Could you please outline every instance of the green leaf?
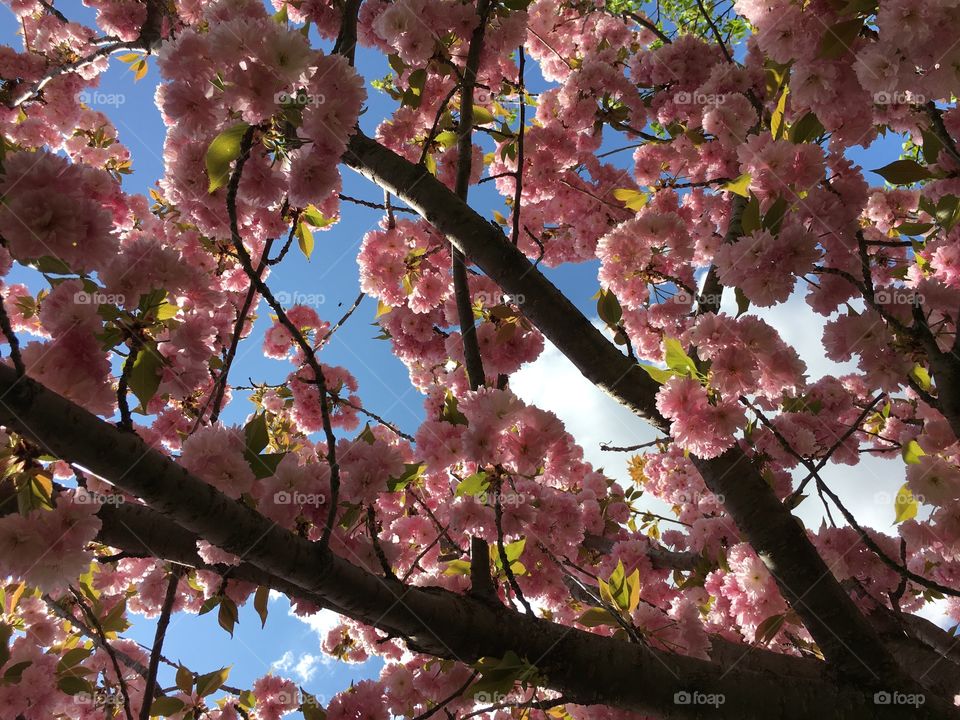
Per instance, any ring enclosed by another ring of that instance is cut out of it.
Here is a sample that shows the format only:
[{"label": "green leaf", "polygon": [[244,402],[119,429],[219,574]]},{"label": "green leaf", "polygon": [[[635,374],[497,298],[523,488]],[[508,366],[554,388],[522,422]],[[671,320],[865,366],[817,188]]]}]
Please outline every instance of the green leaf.
[{"label": "green leaf", "polygon": [[918,464],[920,457],[926,454],[916,440],[910,440],[901,448],[901,455],[906,464]]},{"label": "green leaf", "polygon": [[925,162],[928,164],[932,164],[936,163],[941,149],[943,148],[943,143],[932,131],[921,129],[922,141],[921,152]]},{"label": "green leaf", "polygon": [[480,678],[466,691],[465,696],[475,696],[479,693],[506,694],[511,691],[518,680],[529,682],[535,678],[535,668],[512,651],[508,651],[501,659],[484,657],[473,666],[480,672]]},{"label": "green leaf", "polygon": [[749,193],[748,189],[751,181],[751,176],[748,172],[741,175],[737,178],[721,186],[721,190],[732,192],[743,197],[748,197]]},{"label": "green leaf", "polygon": [[813,112],[808,112],[791,126],[788,135],[788,139],[792,142],[798,144],[814,140],[824,132],[825,128]]},{"label": "green leaf", "polygon": [[77,647],[64,653],[57,665],[57,673],[60,674],[69,670],[93,654],[93,648]]},{"label": "green leaf", "polygon": [[203,615],[209,612],[214,608],[218,606],[221,600],[221,595],[213,595],[205,600],[198,611],[198,615]]},{"label": "green leaf", "polygon": [[906,483],[899,490],[895,498],[895,514],[894,525],[916,517],[918,510],[918,503]]},{"label": "green leaf", "polygon": [[149,343],[140,348],[128,378],[128,385],[130,389],[140,402],[140,406],[145,413],[147,405],[156,393],[161,381],[161,375],[163,364],[155,343]]},{"label": "green leaf", "polygon": [[126,599],[123,599],[112,608],[102,620],[101,625],[104,631],[116,633],[122,632],[128,628],[130,624],[126,617]]},{"label": "green leaf", "polygon": [[786,620],[786,614],[779,614],[768,617],[760,623],[755,632],[755,641],[761,644],[766,644],[773,640],[782,627]]},{"label": "green leaf", "polygon": [[234,628],[238,620],[238,609],[234,601],[227,596],[223,596],[221,600],[218,616],[218,622],[222,628],[228,632],[232,638]]},{"label": "green leaf", "polygon": [[10,656],[9,642],[13,631],[13,627],[5,623],[0,623],[0,666],[3,666],[9,660]]},{"label": "green leaf", "polygon": [[818,57],[825,59],[836,59],[848,51],[858,36],[863,26],[863,19],[856,18],[851,20],[842,21],[829,28],[822,38],[819,50]]},{"label": "green leaf", "polygon": [[601,289],[597,297],[597,308],[598,316],[609,326],[616,327],[622,318],[622,308],[618,300],[612,291],[605,289]]},{"label": "green leaf", "polygon": [[750,302],[749,300],[740,287],[735,287],[735,297],[737,305],[737,313],[736,318],[738,318],[746,312],[747,312],[750,306]]},{"label": "green leaf", "polygon": [[247,460],[257,479],[262,479],[274,475],[281,460],[285,457],[287,453],[283,452],[281,453],[268,453],[256,455],[246,454]]},{"label": "green leaf", "polygon": [[415,92],[418,96],[421,95],[427,78],[426,70],[422,68],[419,68],[411,72],[408,77],[408,87]]},{"label": "green leaf", "polygon": [[169,717],[179,712],[185,707],[185,703],[180,699],[173,697],[160,697],[155,699],[151,705],[150,712],[151,717]]},{"label": "green leaf", "polygon": [[262,628],[264,627],[267,619],[268,613],[269,587],[265,586],[259,586],[255,594],[254,601],[254,607],[260,617]]},{"label": "green leaf", "polygon": [[613,197],[621,202],[630,210],[638,211],[646,205],[649,199],[648,195],[637,190],[626,188],[620,188],[613,190]]},{"label": "green leaf", "polygon": [[589,609],[578,618],[576,622],[587,627],[593,627],[605,625],[619,625],[614,616],[605,608],[594,607]]},{"label": "green leaf", "polygon": [[631,575],[627,577],[622,561],[619,561],[608,581],[600,581],[601,596],[608,602],[627,614],[632,613],[639,603],[640,584],[639,579],[639,571],[635,569]]},{"label": "green leaf", "polygon": [[915,223],[905,222],[895,228],[900,234],[910,237],[922,235],[928,231],[933,227],[933,223]]},{"label": "green leaf", "polygon": [[266,412],[256,414],[245,426],[244,431],[247,451],[255,455],[265,448],[269,442],[269,435],[266,417]]},{"label": "green leaf", "polygon": [[207,151],[205,160],[209,181],[209,192],[213,193],[229,181],[230,173],[230,164],[240,156],[242,139],[250,126],[245,122],[240,122],[221,132],[212,142]]},{"label": "green leaf", "polygon": [[872,172],[879,174],[888,182],[895,185],[906,185],[930,178],[932,175],[928,169],[915,161],[908,159],[900,159],[880,168],[872,170]]},{"label": "green leaf", "polygon": [[90,682],[83,678],[73,675],[66,675],[58,679],[57,684],[58,688],[64,693],[68,695],[76,695],[82,692],[90,693],[92,689]]},{"label": "green leaf", "polygon": [[638,363],[641,368],[654,380],[662,385],[677,374],[673,371],[668,369],[663,369],[650,365],[642,363]]},{"label": "green leaf", "polygon": [[300,213],[300,218],[305,221],[311,226],[317,228],[325,228],[337,222],[338,217],[328,218],[313,205],[311,204]]},{"label": "green leaf", "polygon": [[312,254],[314,247],[314,240],[313,235],[308,223],[302,221],[297,224],[295,234],[297,238],[299,247],[304,256],[309,260]]},{"label": "green leaf", "polygon": [[326,720],[327,714],[315,696],[305,692],[301,689],[302,702],[299,709],[303,715],[305,720]]},{"label": "green leaf", "polygon": [[28,660],[11,665],[5,669],[3,676],[3,684],[14,684],[19,683],[22,677],[22,673],[32,664],[32,661]]},{"label": "green leaf", "polygon": [[768,230],[775,235],[779,232],[785,214],[788,207],[787,200],[781,196],[776,199],[762,219],[762,227]]},{"label": "green leaf", "polygon": [[403,60],[400,59],[398,55],[394,54],[388,55],[388,62],[390,66],[398,75],[403,73],[406,67],[406,65]]},{"label": "green leaf", "polygon": [[392,311],[393,307],[387,304],[380,300],[378,303],[375,319],[376,320]]},{"label": "green leaf", "polygon": [[489,486],[490,482],[487,473],[482,470],[472,474],[460,482],[456,488],[455,495],[457,497],[469,496],[476,497],[485,492]]},{"label": "green leaf", "polygon": [[256,697],[251,690],[244,690],[239,694],[238,699],[239,704],[245,708],[252,708],[256,703]]},{"label": "green leaf", "polygon": [[449,575],[469,575],[471,570],[469,561],[461,560],[453,560],[445,564],[446,566],[442,574]]},{"label": "green leaf", "polygon": [[785,120],[784,118],[787,98],[789,93],[789,85],[782,90],[776,106],[771,115],[770,128],[773,139],[776,140],[780,139],[785,126]]},{"label": "green leaf", "polygon": [[668,368],[674,371],[678,374],[690,377],[696,377],[698,373],[696,365],[692,359],[688,356],[679,340],[672,338],[664,337],[665,355],[665,362]]},{"label": "green leaf", "polygon": [[458,402],[455,396],[447,390],[445,397],[440,419],[455,425],[467,425],[468,421],[466,417],[458,408]]},{"label": "green leaf", "polygon": [[405,488],[412,482],[415,482],[423,473],[426,467],[426,463],[406,463],[405,470],[400,476],[394,478],[390,478],[387,483],[388,490],[391,492],[396,492]]},{"label": "green leaf", "polygon": [[938,202],[934,214],[940,224],[948,231],[955,225],[960,217],[960,198],[954,195],[944,195]]},{"label": "green leaf", "polygon": [[761,221],[760,206],[758,198],[751,193],[748,201],[741,216],[741,230],[743,235],[748,235],[761,227]]},{"label": "green leaf", "polygon": [[929,391],[932,385],[930,375],[926,368],[916,363],[913,368],[910,370],[909,375],[924,391]]},{"label": "green leaf", "polygon": [[458,136],[455,132],[448,130],[438,133],[434,139],[436,143],[445,148],[449,148],[455,145],[458,140]]},{"label": "green leaf", "polygon": [[175,679],[177,688],[186,694],[192,693],[193,685],[193,675],[185,666],[178,666]]},{"label": "green leaf", "polygon": [[156,319],[161,322],[175,317],[179,310],[178,306],[165,300],[157,308],[155,314]]},{"label": "green leaf", "polygon": [[72,274],[71,268],[63,261],[58,258],[51,256],[42,256],[31,263],[42,273],[47,274],[57,274],[61,275],[68,274]]},{"label": "green leaf", "polygon": [[475,105],[473,108],[473,125],[485,125],[493,122],[494,118],[493,114],[483,106]]},{"label": "green leaf", "polygon": [[230,672],[230,665],[219,670],[199,676],[196,682],[196,692],[198,696],[203,697],[207,696],[217,691],[226,681]]}]

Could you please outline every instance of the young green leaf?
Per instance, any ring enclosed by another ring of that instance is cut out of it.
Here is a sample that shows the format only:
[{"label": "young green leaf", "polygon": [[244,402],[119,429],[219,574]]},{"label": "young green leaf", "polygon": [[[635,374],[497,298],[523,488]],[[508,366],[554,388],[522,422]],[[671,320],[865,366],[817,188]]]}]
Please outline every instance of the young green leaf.
[{"label": "young green leaf", "polygon": [[199,676],[196,682],[196,692],[199,697],[205,697],[217,691],[226,681],[229,676],[230,670],[230,665],[219,670]]},{"label": "young green leaf", "polygon": [[923,180],[933,177],[928,169],[913,160],[907,159],[900,159],[880,168],[872,170],[872,172],[879,174],[888,182],[895,185],[908,185]]},{"label": "young green leaf", "polygon": [[221,132],[212,142],[207,151],[205,160],[209,181],[209,192],[213,193],[228,182],[230,175],[230,164],[240,156],[242,139],[250,126],[245,122],[240,122]]},{"label": "young green leaf", "polygon": [[732,192],[743,197],[749,197],[749,188],[752,179],[750,173],[745,173],[733,180],[722,185],[720,189]]},{"label": "young green leaf", "polygon": [[894,506],[895,514],[894,525],[916,517],[918,510],[918,503],[906,483],[898,491],[896,496]]},{"label": "young green leaf", "polygon": [[919,458],[926,454],[916,440],[910,440],[901,448],[901,455],[906,464],[915,464],[919,463]]},{"label": "young green leaf", "polygon": [[622,202],[630,210],[638,211],[646,205],[649,199],[649,196],[635,189],[623,188],[618,188],[613,191],[614,198]]},{"label": "young green leaf", "polygon": [[140,407],[145,411],[148,403],[156,393],[161,382],[162,360],[155,344],[149,343],[140,348],[128,378],[128,385],[130,389],[140,402]]},{"label": "young green leaf", "polygon": [[486,473],[481,471],[472,474],[459,483],[454,494],[458,497],[469,496],[476,497],[485,492],[489,486],[490,482]]},{"label": "young green leaf", "polygon": [[255,594],[254,601],[254,607],[258,614],[261,620],[261,626],[264,627],[267,619],[268,613],[269,587],[265,586],[259,586]]},{"label": "young green leaf", "polygon": [[314,247],[314,240],[313,235],[308,223],[302,221],[297,224],[295,234],[297,238],[299,247],[304,256],[309,260],[312,254]]},{"label": "young green leaf", "polygon": [[863,27],[863,19],[855,18],[851,20],[842,21],[828,28],[821,41],[818,57],[825,59],[837,59],[850,49]]}]

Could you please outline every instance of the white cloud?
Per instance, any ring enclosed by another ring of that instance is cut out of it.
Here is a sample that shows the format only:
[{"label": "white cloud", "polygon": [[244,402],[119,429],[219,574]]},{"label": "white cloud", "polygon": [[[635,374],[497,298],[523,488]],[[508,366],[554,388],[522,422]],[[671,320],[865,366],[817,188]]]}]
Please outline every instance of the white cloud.
[{"label": "white cloud", "polygon": [[626,478],[626,459],[629,454],[601,451],[601,443],[622,446],[644,443],[658,437],[651,426],[588,381],[552,343],[547,342],[544,351],[536,361],[526,365],[510,379],[510,387],[525,402],[553,412],[563,421],[567,429],[583,448],[585,458],[598,468],[603,467],[610,476],[621,479]]},{"label": "white cloud", "polygon": [[340,616],[330,610],[322,609],[316,613],[308,616],[301,616],[294,613],[292,606],[288,612],[289,616],[307,625],[315,633],[322,642],[329,632],[341,622]]},{"label": "white cloud", "polygon": [[[625,463],[630,454],[600,451],[601,441],[617,445],[633,445],[647,442],[656,436],[651,427],[590,383],[549,341],[544,352],[536,361],[522,368],[511,380],[511,388],[525,401],[556,413],[583,449],[586,459],[628,488],[630,482]],[[865,453],[857,466],[829,464],[819,473],[827,485],[836,494],[861,525],[895,536],[893,499],[904,480],[904,466],[899,457],[884,460]],[[788,302],[769,309],[756,309],[752,311],[777,329],[785,341],[795,348],[807,365],[809,378],[815,380],[827,374],[842,375],[856,370],[853,363],[836,364],[824,356],[821,338],[826,319],[814,313],[803,299],[802,293],[795,293]],[[812,483],[807,486],[807,497],[794,512],[807,526],[816,529],[827,516]],[[663,513],[664,504],[650,500],[642,506],[652,511]],[[837,525],[846,524],[838,509],[830,507]],[[727,294],[734,307],[723,310],[737,312],[731,292]],[[798,479],[806,475],[805,469],[795,471]],[[931,619],[942,620],[935,611],[931,611]]]},{"label": "white cloud", "polygon": [[292,673],[303,682],[309,682],[317,670],[317,666],[323,659],[322,657],[313,655],[308,653],[304,653],[297,657],[293,652],[288,650],[276,661],[272,664],[272,668],[284,672]]}]

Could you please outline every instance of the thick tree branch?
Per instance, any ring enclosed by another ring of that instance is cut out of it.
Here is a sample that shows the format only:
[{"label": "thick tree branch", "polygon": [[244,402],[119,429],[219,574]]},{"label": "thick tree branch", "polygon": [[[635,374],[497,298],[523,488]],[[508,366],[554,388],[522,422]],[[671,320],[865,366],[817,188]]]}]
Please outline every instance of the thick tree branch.
[{"label": "thick tree branch", "polygon": [[[665,433],[669,427],[654,405],[659,385],[604,337],[500,232],[427,172],[358,132],[353,136],[343,160],[349,166],[407,202],[507,292],[525,296],[524,313],[589,380]],[[807,536],[804,527],[777,498],[756,467],[736,445],[717,459],[692,459],[712,492],[725,497],[725,507],[747,540],[771,570],[784,596],[790,601],[827,658],[836,667],[867,684],[910,684],[856,606],[834,578]]]},{"label": "thick tree branch", "polygon": [[[130,433],[125,433],[30,379],[19,379],[12,368],[0,365],[0,421],[6,427],[48,447],[53,453],[113,482],[120,489],[141,498],[154,509],[214,545],[244,558],[249,564],[299,589],[306,598],[313,596],[383,630],[407,638],[416,650],[471,663],[482,657],[502,657],[509,649],[532,660],[547,678],[546,686],[565,694],[578,704],[600,703],[642,712],[659,712],[678,717],[696,717],[698,708],[674,705],[674,693],[685,690],[724,693],[725,703],[716,710],[719,718],[798,718],[841,713],[848,717],[897,718],[899,713],[872,703],[872,694],[825,678],[797,678],[788,683],[774,675],[721,667],[709,662],[663,652],[566,627],[436,588],[409,587],[356,567],[319,545],[281,528],[244,504],[233,501]],[[952,712],[934,699],[919,709],[916,718],[952,717]]]}]

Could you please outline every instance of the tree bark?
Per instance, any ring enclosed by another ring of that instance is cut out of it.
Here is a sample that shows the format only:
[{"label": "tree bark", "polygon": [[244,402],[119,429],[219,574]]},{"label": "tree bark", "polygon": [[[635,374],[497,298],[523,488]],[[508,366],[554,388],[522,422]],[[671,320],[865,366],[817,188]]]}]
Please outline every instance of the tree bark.
[{"label": "tree bark", "polygon": [[[483,218],[422,167],[413,164],[358,131],[351,140],[343,161],[356,171],[407,202],[509,294],[524,296],[523,313],[590,381],[665,433],[669,425],[657,410],[654,401],[660,385],[600,333],[561,292],[508,241],[498,227]],[[829,662],[839,670],[871,686],[913,686],[811,544],[802,525],[779,500],[746,455],[736,445],[720,457],[707,460],[692,458],[709,488],[724,499],[725,508],[748,541],[774,575],[782,593],[789,600]]]},{"label": "tree bark", "polygon": [[[724,718],[805,718],[817,714],[885,718],[901,717],[899,709],[872,703],[872,693],[829,678],[791,678],[740,669],[655,650],[563,626],[437,588],[408,587],[395,580],[381,578],[280,527],[242,503],[233,501],[130,433],[126,433],[30,379],[18,378],[14,369],[0,365],[0,424],[44,446],[48,451],[110,481],[187,530],[240,557],[254,567],[336,607],[348,615],[405,638],[413,649],[470,663],[482,657],[502,657],[508,650],[528,659],[544,675],[543,686],[556,689],[578,704],[600,703],[639,712],[655,712],[665,717],[701,717],[704,706],[675,703],[675,693],[692,692],[723,695],[724,702],[709,713]],[[956,717],[941,701],[928,699],[915,716],[925,718]]]}]

